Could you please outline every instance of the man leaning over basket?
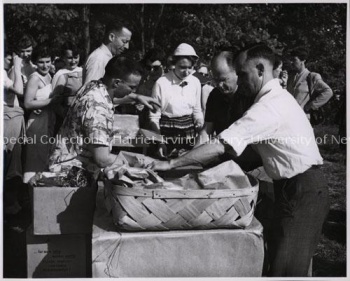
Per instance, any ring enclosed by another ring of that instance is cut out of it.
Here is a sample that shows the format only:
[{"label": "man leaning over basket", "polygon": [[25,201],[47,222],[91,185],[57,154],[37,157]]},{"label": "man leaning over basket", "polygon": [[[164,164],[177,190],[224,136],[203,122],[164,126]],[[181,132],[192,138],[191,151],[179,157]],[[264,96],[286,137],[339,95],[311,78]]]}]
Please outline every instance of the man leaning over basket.
[{"label": "man leaning over basket", "polygon": [[254,103],[241,118],[217,136],[216,142],[206,143],[178,158],[167,161],[155,161],[152,165],[155,170],[166,170],[195,163],[207,164],[226,152],[239,156],[247,145],[251,144],[261,156],[265,170],[274,181],[275,200],[273,225],[271,237],[268,241],[268,246],[270,263],[269,276],[307,276],[308,268],[321,234],[322,225],[329,209],[328,187],[320,167],[323,162],[316,143],[312,127],[302,109],[291,95],[281,87],[278,80],[273,78],[274,55],[272,50],[263,44],[259,44],[241,51],[236,60],[236,70],[238,77],[238,85],[246,95],[255,97]]},{"label": "man leaning over basket", "polygon": [[70,107],[57,136],[57,141],[53,152],[50,157],[50,170],[57,171],[68,169],[73,166],[77,166],[85,169],[96,179],[101,169],[110,166],[116,159],[116,155],[111,153],[111,143],[113,135],[113,128],[114,106],[112,101],[119,98],[124,100],[124,102],[137,102],[143,104],[152,110],[157,103],[153,98],[139,95],[134,93],[141,79],[141,71],[135,62],[125,57],[121,56],[112,58],[107,64],[104,77],[99,80],[95,80],[85,84],[78,92],[72,106]]}]

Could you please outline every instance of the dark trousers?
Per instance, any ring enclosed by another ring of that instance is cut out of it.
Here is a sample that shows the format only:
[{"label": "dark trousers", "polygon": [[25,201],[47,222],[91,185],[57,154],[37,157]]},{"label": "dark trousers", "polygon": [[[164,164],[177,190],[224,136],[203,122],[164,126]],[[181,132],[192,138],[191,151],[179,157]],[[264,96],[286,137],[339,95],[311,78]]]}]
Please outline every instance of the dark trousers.
[{"label": "dark trousers", "polygon": [[274,181],[275,202],[274,211],[274,215],[271,228],[271,234],[268,240],[268,248],[270,264],[269,276],[290,277],[298,276],[303,277],[307,276],[309,266],[310,262],[320,238],[323,224],[329,210],[329,199],[327,183],[321,170],[317,167],[312,167],[305,172],[297,175],[289,179]]}]

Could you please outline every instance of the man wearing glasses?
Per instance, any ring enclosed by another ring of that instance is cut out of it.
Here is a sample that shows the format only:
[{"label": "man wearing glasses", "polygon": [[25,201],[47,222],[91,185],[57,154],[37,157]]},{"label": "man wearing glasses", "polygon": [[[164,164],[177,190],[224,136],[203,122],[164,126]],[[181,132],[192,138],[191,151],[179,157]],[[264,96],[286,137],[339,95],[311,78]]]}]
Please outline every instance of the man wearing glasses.
[{"label": "man wearing glasses", "polygon": [[132,34],[130,30],[129,30],[120,23],[115,21],[106,26],[103,42],[100,47],[93,51],[88,58],[85,64],[83,72],[83,85],[93,80],[97,80],[103,77],[105,72],[105,68],[109,60],[115,56],[120,55],[128,49]]}]

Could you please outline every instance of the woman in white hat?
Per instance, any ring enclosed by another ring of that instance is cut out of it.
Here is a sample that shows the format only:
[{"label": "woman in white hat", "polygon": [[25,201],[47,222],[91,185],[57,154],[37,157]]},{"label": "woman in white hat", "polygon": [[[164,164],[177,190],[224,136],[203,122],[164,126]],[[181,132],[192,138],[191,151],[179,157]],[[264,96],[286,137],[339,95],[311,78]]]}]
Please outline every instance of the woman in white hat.
[{"label": "woman in white hat", "polygon": [[160,102],[161,106],[156,112],[150,112],[150,120],[152,130],[163,135],[167,140],[167,146],[161,144],[158,150],[159,157],[167,157],[169,153],[175,150],[186,149],[190,149],[194,144],[194,138],[203,125],[203,114],[201,108],[201,85],[199,80],[192,75],[193,71],[193,67],[198,57],[193,47],[186,43],[182,43],[176,48],[172,57],[175,68],[157,80],[153,88],[152,96]]}]

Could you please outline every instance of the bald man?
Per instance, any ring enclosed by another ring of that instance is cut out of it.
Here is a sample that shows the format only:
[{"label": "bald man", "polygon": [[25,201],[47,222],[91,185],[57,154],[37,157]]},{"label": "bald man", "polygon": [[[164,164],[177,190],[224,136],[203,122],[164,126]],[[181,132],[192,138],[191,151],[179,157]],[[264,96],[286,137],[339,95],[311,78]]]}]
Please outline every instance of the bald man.
[{"label": "bald man", "polygon": [[205,121],[205,125],[200,134],[199,142],[202,143],[208,140],[208,135],[212,135],[214,133],[218,134],[231,125],[235,121],[239,119],[243,114],[252,104],[252,99],[247,98],[237,93],[237,76],[233,62],[234,53],[227,51],[223,51],[214,56],[211,62],[211,66],[214,82],[216,87],[210,92],[206,105]]},{"label": "bald man", "polygon": [[[243,116],[244,112],[252,105],[254,99],[245,96],[237,92],[238,85],[237,84],[237,76],[234,64],[234,54],[230,51],[222,51],[215,55],[211,62],[211,66],[214,82],[216,87],[210,92],[206,105],[205,118],[205,123],[198,137],[197,136],[196,147],[208,141],[214,134],[218,135],[230,126],[230,125]],[[244,170],[251,170],[262,165],[260,157],[249,147],[244,152],[236,161]],[[226,161],[232,158],[229,154],[225,154],[220,157],[220,161]]]},{"label": "bald man", "polygon": [[275,202],[272,229],[272,237],[268,239],[268,248],[270,260],[270,267],[269,276],[307,276],[308,268],[321,234],[322,225],[329,209],[329,199],[327,183],[319,166],[324,163],[317,146],[312,128],[304,112],[292,96],[280,86],[279,81],[273,78],[274,55],[272,50],[265,45],[260,44],[249,48],[241,52],[236,61],[236,71],[238,78],[238,87],[245,95],[254,98],[254,103],[245,113],[242,117],[217,136],[217,142],[204,144],[179,158],[168,161],[155,161],[151,166],[156,170],[167,170],[200,162],[205,165],[216,159],[227,151],[236,157],[240,155],[250,143],[260,155],[266,172],[274,181]]}]

